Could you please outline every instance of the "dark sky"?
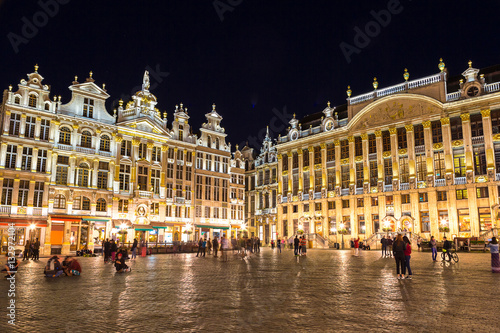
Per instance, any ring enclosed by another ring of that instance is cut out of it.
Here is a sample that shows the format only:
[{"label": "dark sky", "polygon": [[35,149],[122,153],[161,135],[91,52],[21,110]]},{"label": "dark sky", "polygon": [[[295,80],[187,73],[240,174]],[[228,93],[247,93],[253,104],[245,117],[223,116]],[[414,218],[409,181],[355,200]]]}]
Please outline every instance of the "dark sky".
[{"label": "dark sky", "polygon": [[[355,95],[372,90],[373,76],[377,77],[381,87],[403,82],[403,68],[408,68],[410,80],[437,73],[439,58],[443,57],[450,74],[457,75],[467,68],[467,61],[471,58],[474,67],[481,68],[500,63],[499,24],[500,3],[496,1],[426,1],[422,0],[378,1],[262,1],[258,0],[100,1],[52,0],[31,1],[0,1],[0,90],[16,84],[38,63],[46,84],[51,85],[53,94],[62,95],[65,104],[70,98],[68,87],[76,74],[82,82],[91,69],[98,85],[105,83],[111,97],[107,103],[108,111],[112,111],[120,97],[130,96],[141,84],[144,70],[150,67],[152,91],[158,98],[160,111],[168,111],[170,122],[175,104],[182,102],[188,107],[192,125],[198,129],[215,101],[230,142],[234,144],[249,140],[251,145],[261,141],[266,125],[270,124],[275,136],[287,126],[284,122],[294,112],[300,117],[323,110],[328,100],[334,105],[345,104],[346,88],[349,83]],[[341,48],[341,43],[355,47],[359,45],[348,61]],[[356,29],[370,32],[369,40],[355,40]],[[381,24],[375,23],[374,13],[380,13]],[[43,3],[50,4],[46,15]],[[35,23],[35,31],[27,27]]]}]

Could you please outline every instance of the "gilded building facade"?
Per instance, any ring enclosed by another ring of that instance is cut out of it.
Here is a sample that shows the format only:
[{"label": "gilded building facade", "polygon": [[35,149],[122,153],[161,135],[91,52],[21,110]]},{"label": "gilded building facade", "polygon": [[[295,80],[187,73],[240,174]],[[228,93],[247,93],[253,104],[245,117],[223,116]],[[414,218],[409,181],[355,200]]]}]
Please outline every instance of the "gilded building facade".
[{"label": "gilded building facade", "polygon": [[105,102],[110,97],[103,86],[96,85],[92,75],[83,82],[78,82],[77,77],[69,88],[72,94],[71,100],[64,105],[59,97],[50,98],[50,87],[44,83],[36,65],[35,71],[22,80],[15,91],[11,85],[4,93],[1,109],[2,130],[0,157],[0,184],[2,191],[0,206],[0,228],[3,252],[7,243],[7,223],[14,223],[16,227],[16,244],[20,250],[28,239],[39,238],[43,255],[60,251],[64,254],[82,247],[92,249],[105,238],[116,238],[129,243],[135,238],[144,243],[168,243],[191,240],[199,236],[236,236],[244,221],[244,162],[240,151],[232,152],[215,106],[205,115],[207,120],[200,129],[200,135],[193,134],[187,109],[181,104],[175,108],[172,124],[168,126],[166,113],[161,114],[157,107],[157,98],[149,90],[149,74],[145,72],[142,87],[125,105],[122,100],[112,116],[106,109]]},{"label": "gilded building facade", "polygon": [[372,241],[377,233],[405,230],[429,240],[431,234],[440,239],[446,234],[456,237],[479,237],[498,225],[498,191],[500,176],[500,67],[492,67],[481,70],[472,67],[471,62],[461,76],[448,78],[448,71],[441,60],[437,74],[415,80],[409,80],[409,73],[405,70],[403,83],[380,90],[376,78],[371,92],[354,97],[349,86],[347,92],[347,104],[336,107],[327,106],[322,113],[309,116],[301,120],[292,119],[286,135],[279,137],[276,145],[278,161],[278,215],[277,229],[278,235],[290,237],[301,232],[314,236],[318,246],[327,246],[333,242],[347,242],[351,236]]}]

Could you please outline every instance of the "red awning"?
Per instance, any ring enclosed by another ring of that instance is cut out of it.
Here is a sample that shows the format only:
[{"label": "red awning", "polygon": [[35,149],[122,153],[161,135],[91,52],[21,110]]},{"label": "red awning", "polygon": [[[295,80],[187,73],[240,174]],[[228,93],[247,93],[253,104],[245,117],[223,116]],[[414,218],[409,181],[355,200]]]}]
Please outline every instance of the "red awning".
[{"label": "red awning", "polygon": [[42,219],[38,218],[0,218],[0,225],[2,226],[6,226],[12,223],[14,223],[16,227],[26,227],[32,225],[30,224],[35,224],[37,228],[38,227],[46,227],[47,225],[47,220]]}]

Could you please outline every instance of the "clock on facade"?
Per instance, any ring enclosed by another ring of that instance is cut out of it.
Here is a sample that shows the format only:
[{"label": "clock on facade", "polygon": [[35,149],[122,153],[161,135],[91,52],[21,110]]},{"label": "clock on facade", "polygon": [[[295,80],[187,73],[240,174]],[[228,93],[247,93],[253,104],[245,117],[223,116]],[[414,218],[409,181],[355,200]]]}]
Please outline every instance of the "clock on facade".
[{"label": "clock on facade", "polygon": [[473,97],[478,95],[479,93],[479,88],[475,86],[471,86],[467,91],[467,95],[470,97]]},{"label": "clock on facade", "polygon": [[325,125],[325,130],[328,131],[332,130],[334,126],[333,122],[332,120],[328,120]]}]

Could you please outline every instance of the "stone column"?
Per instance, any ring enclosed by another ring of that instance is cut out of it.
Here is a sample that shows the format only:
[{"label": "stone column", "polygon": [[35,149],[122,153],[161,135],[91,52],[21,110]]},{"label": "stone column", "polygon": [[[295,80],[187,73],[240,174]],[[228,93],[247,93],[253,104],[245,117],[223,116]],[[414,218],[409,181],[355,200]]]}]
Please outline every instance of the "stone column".
[{"label": "stone column", "polygon": [[52,216],[48,215],[47,220],[47,226],[45,229],[45,234],[44,245],[42,249],[43,252],[41,253],[45,256],[47,256],[51,254],[51,228],[52,226],[51,217]]},{"label": "stone column", "polygon": [[10,121],[11,111],[7,110],[6,109],[5,114],[4,120],[3,133],[4,135],[8,135],[9,134],[10,126]]},{"label": "stone column", "polygon": [[[278,160],[277,167],[277,175],[278,187],[277,194],[279,198],[283,193],[282,174],[282,156],[283,155],[279,154],[277,156],[277,162]],[[281,204],[281,200],[277,200],[277,204]],[[250,185],[252,184],[248,184],[248,188],[250,189]]]},{"label": "stone column", "polygon": [[337,196],[341,196],[341,189],[340,191],[341,185],[341,155],[340,142],[337,138],[334,142],[335,148],[335,167],[336,171],[335,172],[336,174],[335,179],[336,177],[335,191]]},{"label": "stone column", "polygon": [[[288,155],[288,192],[289,194],[293,192],[292,189],[293,168],[293,154],[292,152],[288,152],[287,157]],[[290,200],[289,201],[290,203]],[[293,224],[292,225],[293,227]]]},{"label": "stone column", "polygon": [[[350,136],[348,137],[349,147],[349,160],[350,172],[349,193],[352,195],[356,194],[355,193],[355,184],[356,178],[355,167],[355,141],[354,136]],[[354,228],[350,229],[354,232]],[[354,238],[354,233],[353,236]]]},{"label": "stone column", "polygon": [[[369,158],[368,134],[367,133],[363,133],[361,134],[362,144],[363,174],[363,180],[364,194],[368,194],[369,192],[369,174],[370,170],[369,166],[369,162],[368,158]],[[365,218],[365,223],[367,223],[366,220],[366,215]],[[365,201],[365,205],[366,207],[366,203]]]},{"label": "stone column", "polygon": [[[481,110],[483,127],[484,139],[485,152],[486,156],[487,168],[487,172],[489,181],[496,181],[495,168],[495,157],[493,139],[493,135],[491,119],[490,114],[490,109]],[[496,221],[496,215],[494,219],[492,215],[492,221]]]},{"label": "stone column", "polygon": [[26,116],[27,118],[26,114],[23,113],[21,116],[20,126],[19,131],[19,136],[20,138],[24,138],[25,136]]},{"label": "stone column", "polygon": [[107,185],[107,190],[109,191],[113,191],[113,185],[115,170],[115,161],[111,160],[109,163],[109,169]]},{"label": "stone column", "polygon": [[75,148],[75,147],[79,145],[79,139],[78,130],[79,126],[75,124],[73,126],[72,124],[73,130],[73,132],[71,136],[71,144],[73,148],[74,150]]},{"label": "stone column", "polygon": [[94,223],[93,223],[89,221],[87,236],[87,248],[92,251],[92,254],[94,251],[94,240],[93,236],[94,228]]},{"label": "stone column", "polygon": [[[474,165],[473,156],[472,137],[470,123],[470,113],[464,113],[460,115],[462,121],[462,125],[464,146],[466,167],[466,173],[467,183],[470,184],[474,182]],[[471,230],[473,221],[472,218],[472,214],[470,214],[471,222]],[[475,207],[474,205],[469,207]],[[476,216],[478,213],[476,211]]]},{"label": "stone column", "polygon": [[69,186],[75,186],[75,173],[76,169],[75,165],[76,161],[76,157],[75,155],[71,155],[69,159],[69,160],[68,181],[69,182],[67,182]]},{"label": "stone column", "polygon": [[0,169],[4,169],[5,168],[6,158],[7,143],[6,142],[2,142],[1,144],[0,151]]},{"label": "stone column", "polygon": [[[303,193],[304,189],[304,183],[303,179],[304,175],[303,151],[300,147],[297,152],[298,158],[298,179],[299,183],[298,188],[298,194]],[[289,174],[291,179],[292,177],[293,178],[293,167],[288,169],[292,171]],[[256,170],[256,175],[258,175],[258,173]],[[309,165],[309,169],[310,171],[310,167]],[[292,178],[292,180],[293,183],[293,179]]]},{"label": "stone column", "polygon": [[62,255],[69,255],[70,253],[70,248],[71,242],[70,238],[71,234],[71,222],[69,221],[65,221],[64,223],[63,242],[61,252]]},{"label": "stone column", "polygon": [[327,155],[327,147],[325,143],[321,143],[320,145],[321,151],[321,160],[322,180],[322,192],[324,192],[324,193],[323,197],[326,198],[327,196],[327,192],[326,194],[327,188],[327,169],[326,165]]},{"label": "stone column", "polygon": [[[22,158],[23,146],[19,144],[18,146],[17,144],[17,155],[16,160],[15,169],[19,171],[20,169],[21,171]],[[33,164],[33,159],[32,162]]]},{"label": "stone column", "polygon": [[399,155],[398,151],[397,134],[397,129],[395,128],[389,128],[391,143],[391,155],[393,171],[393,191],[398,191],[399,189],[399,185],[400,181],[399,176]]},{"label": "stone column", "polygon": [[41,117],[37,116],[36,119],[35,129],[35,133],[34,138],[35,136],[35,141],[39,141],[40,139],[41,121]]},{"label": "stone column", "polygon": [[[434,175],[433,152],[432,131],[431,126],[431,122],[429,121],[425,121],[422,123],[424,130],[424,138],[426,158],[426,166],[428,182],[427,181],[428,184],[430,179],[433,183]],[[447,184],[450,185],[452,184]]]},{"label": "stone column", "polygon": [[49,142],[51,143],[55,143],[57,144],[59,140],[58,131],[60,123],[60,122],[55,120],[51,120],[50,122],[49,135]]},{"label": "stone column", "polygon": [[314,199],[315,187],[315,174],[314,147],[310,146],[312,147],[308,147],[309,159],[309,178],[310,176],[309,185],[310,185],[309,190],[309,200],[313,200]]},{"label": "stone column", "polygon": [[448,214],[449,227],[450,231],[450,235],[454,235],[452,234],[459,235],[458,216],[456,201],[456,191],[454,187],[453,188],[447,191]]},{"label": "stone column", "polygon": [[414,131],[413,125],[405,125],[407,144],[408,160],[409,170],[410,188],[416,188],[417,182],[416,183],[417,178],[416,173],[416,158],[415,149],[414,134],[413,129]]},{"label": "stone column", "polygon": [[52,149],[49,149],[47,152],[46,170],[46,174],[50,174],[49,175],[56,172],[56,170],[52,168],[52,157],[53,153]]},{"label": "stone column", "polygon": [[[33,149],[32,161],[31,166],[31,172],[36,172],[37,168],[38,160],[38,154],[39,148],[36,147],[34,148]],[[22,155],[17,155],[20,156]]]},{"label": "stone column", "polygon": [[[98,172],[99,160],[98,158],[94,158],[93,163],[93,170],[91,180],[91,185],[90,187],[94,189],[97,189],[97,178]],[[90,181],[90,176],[89,179]]]},{"label": "stone column", "polygon": [[428,194],[428,199],[429,215],[431,231],[431,235],[439,235],[439,224],[440,224],[438,212],[437,207],[437,192],[435,191],[429,191]]},{"label": "stone column", "polygon": [[[376,192],[380,193],[384,191],[384,169],[383,148],[382,133],[380,130],[376,130],[374,134],[375,134],[376,138],[377,163],[378,169],[378,191]],[[383,218],[379,215],[379,219]]]}]

